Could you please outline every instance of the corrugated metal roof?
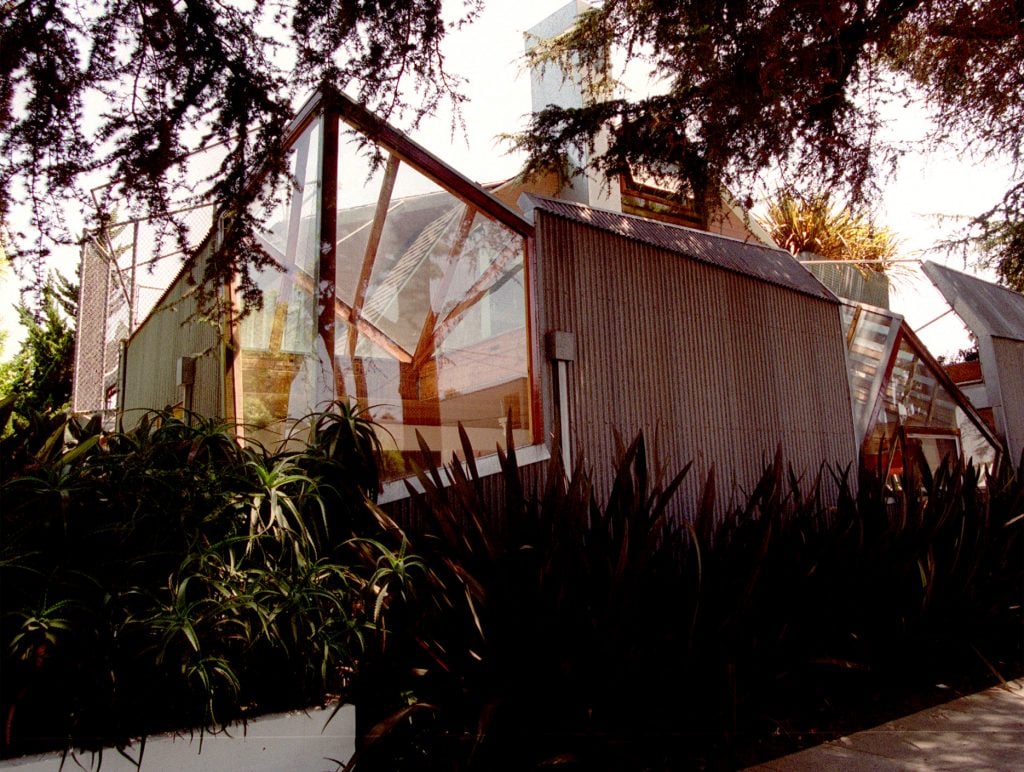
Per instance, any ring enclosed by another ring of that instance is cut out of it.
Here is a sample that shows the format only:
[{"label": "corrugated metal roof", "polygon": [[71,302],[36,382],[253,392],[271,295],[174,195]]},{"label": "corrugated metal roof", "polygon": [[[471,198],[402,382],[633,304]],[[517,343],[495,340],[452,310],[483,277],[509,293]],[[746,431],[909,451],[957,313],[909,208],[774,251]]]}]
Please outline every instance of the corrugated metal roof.
[{"label": "corrugated metal roof", "polygon": [[524,193],[519,201],[528,219],[532,220],[535,209],[603,230],[721,268],[831,302],[838,302],[835,296],[795,259],[787,252],[754,243],[625,214],[592,208],[578,203],[552,199]]},{"label": "corrugated metal roof", "polygon": [[990,335],[1024,341],[1024,295],[1009,289],[933,262],[926,262],[921,266],[924,272],[954,309],[971,328],[980,327],[972,330],[976,335]]}]

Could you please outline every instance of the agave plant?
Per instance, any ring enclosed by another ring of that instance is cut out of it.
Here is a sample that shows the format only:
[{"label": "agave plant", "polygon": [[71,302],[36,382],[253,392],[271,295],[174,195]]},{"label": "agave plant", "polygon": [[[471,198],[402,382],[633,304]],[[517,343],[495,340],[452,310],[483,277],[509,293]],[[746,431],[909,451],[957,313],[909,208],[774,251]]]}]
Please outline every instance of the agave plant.
[{"label": "agave plant", "polygon": [[[1021,477],[1004,466],[981,487],[977,470],[950,462],[897,493],[866,477],[851,485],[851,470],[822,469],[803,480],[785,465],[781,447],[748,493],[717,492],[713,466],[692,506],[677,500],[688,466],[672,477],[657,473],[642,435],[621,450],[613,488],[599,497],[579,466],[567,480],[556,460],[541,490],[524,490],[513,450],[500,454],[500,484],[481,478],[472,460],[438,469],[426,451],[416,506],[423,532],[408,534],[415,571],[403,570],[405,548],[380,570],[402,587],[402,595],[377,593],[389,634],[366,653],[354,692],[365,725],[357,768],[531,769],[556,765],[585,769],[666,769],[684,766],[735,766],[753,762],[782,733],[789,742],[826,721],[843,726],[844,708],[873,700],[877,690],[919,683],[913,661],[947,664],[965,651],[982,653],[995,669],[1013,668],[1011,630],[1020,625]],[[464,458],[475,457],[463,433]]]},{"label": "agave plant", "polygon": [[827,193],[803,197],[781,191],[770,204],[763,223],[777,244],[794,255],[804,252],[811,252],[831,260],[841,260],[859,264],[866,271],[889,272],[895,266],[888,262],[896,257],[899,249],[899,242],[891,231],[874,223],[871,218],[842,207],[836,209]]}]

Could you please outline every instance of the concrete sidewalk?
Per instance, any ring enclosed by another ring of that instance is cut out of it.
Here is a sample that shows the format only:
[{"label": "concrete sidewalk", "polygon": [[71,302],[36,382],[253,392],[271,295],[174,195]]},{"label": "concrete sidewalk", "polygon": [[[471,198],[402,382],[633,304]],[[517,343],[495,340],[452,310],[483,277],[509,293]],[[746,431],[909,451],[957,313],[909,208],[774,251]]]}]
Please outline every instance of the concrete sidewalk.
[{"label": "concrete sidewalk", "polygon": [[1024,769],[1024,678],[996,687],[788,756],[749,768],[762,771],[796,772],[804,770],[1010,770],[1017,772]]}]

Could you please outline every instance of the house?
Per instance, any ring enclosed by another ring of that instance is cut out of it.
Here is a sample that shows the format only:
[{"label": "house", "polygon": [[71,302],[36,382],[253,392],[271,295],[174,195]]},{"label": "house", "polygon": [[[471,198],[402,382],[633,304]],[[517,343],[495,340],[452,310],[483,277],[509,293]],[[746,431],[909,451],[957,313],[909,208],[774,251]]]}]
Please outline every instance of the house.
[{"label": "house", "polygon": [[[103,234],[84,248],[79,350],[93,355],[77,372],[73,408],[84,413],[111,407],[129,425],[146,410],[170,405],[232,423],[241,441],[282,442],[296,422],[335,399],[352,400],[370,411],[386,450],[384,502],[408,496],[403,481],[422,434],[438,462],[462,455],[458,426],[465,427],[483,473],[498,471],[494,449],[510,432],[526,476],[540,476],[559,436],[565,469],[580,461],[591,471],[598,491],[610,486],[617,433],[628,438],[643,429],[652,438],[662,464],[671,470],[693,460],[690,495],[713,465],[721,490],[750,489],[778,446],[797,474],[812,479],[823,464],[855,467],[862,445],[875,458],[885,449],[890,471],[910,441],[929,463],[960,446],[934,438],[961,435],[967,424],[998,450],[968,402],[957,396],[908,407],[902,393],[960,394],[948,379],[926,385],[921,374],[934,364],[898,319],[844,303],[789,254],[762,242],[770,240],[724,198],[722,218],[687,228],[687,205],[646,181],[622,179],[617,187],[580,177],[564,190],[553,180],[517,180],[486,190],[339,92],[324,90],[304,105],[288,129],[292,184],[258,239],[283,270],[264,270],[257,278],[265,300],[262,309],[211,321],[198,315],[191,283],[199,279],[222,225],[216,219],[160,297],[140,295],[136,240],[129,249]],[[233,287],[224,287],[228,308],[241,310]]]},{"label": "house", "polygon": [[[615,430],[627,436],[641,429],[655,433],[666,460],[680,465],[696,457],[705,470],[715,462],[719,479],[746,484],[780,442],[796,468],[814,474],[822,460],[847,466],[856,458],[838,300],[787,254],[768,247],[572,202],[525,194],[521,214],[340,94],[319,94],[304,108],[289,131],[294,175],[292,196],[260,236],[262,245],[285,269],[260,274],[264,309],[218,325],[196,318],[189,278],[198,278],[216,238],[215,228],[124,344],[116,379],[78,378],[75,409],[103,407],[113,391],[126,422],[142,410],[170,405],[235,422],[241,438],[279,441],[288,425],[332,399],[353,399],[371,408],[389,452],[389,477],[400,478],[420,432],[441,460],[460,450],[457,427],[461,422],[478,451],[488,456],[504,437],[508,420],[522,460],[547,458],[557,421],[566,416],[566,447],[594,466],[598,481],[607,481]],[[98,251],[86,249],[84,275],[103,268]],[[369,162],[375,146],[386,158],[375,170]],[[82,340],[97,334],[83,317]]]},{"label": "house", "polygon": [[922,269],[977,340],[978,350],[977,369],[972,378],[964,372],[965,387],[975,405],[991,414],[995,430],[1003,439],[1011,459],[1017,461],[1024,453],[1024,295],[1014,291],[933,262],[925,262]]}]

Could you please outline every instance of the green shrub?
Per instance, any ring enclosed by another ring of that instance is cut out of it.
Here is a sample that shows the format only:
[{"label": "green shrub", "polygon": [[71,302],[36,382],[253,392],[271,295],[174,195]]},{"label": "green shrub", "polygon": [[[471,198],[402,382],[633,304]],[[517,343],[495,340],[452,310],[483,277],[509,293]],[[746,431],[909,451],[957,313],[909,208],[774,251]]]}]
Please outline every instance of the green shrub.
[{"label": "green shrub", "polygon": [[[413,498],[424,529],[408,536],[372,502],[380,485],[374,429],[359,411],[340,405],[303,423],[310,442],[301,452],[239,445],[224,426],[156,413],[129,432],[103,433],[98,423],[35,416],[28,431],[0,439],[3,542],[0,549],[4,754],[67,746],[96,747],[166,728],[213,727],[253,711],[308,705],[340,693],[358,704],[361,769],[674,769],[687,766],[729,767],[752,761],[776,738],[819,727],[891,687],[916,688],[970,668],[998,676],[1021,668],[1021,588],[1024,581],[1024,463],[983,473],[951,461],[903,480],[895,490],[872,478],[824,468],[810,481],[796,478],[778,451],[747,496],[721,495],[712,469],[693,503],[678,494],[690,466],[668,477],[651,462],[643,435],[622,448],[613,488],[598,496],[581,466],[566,480],[554,459],[539,490],[524,489],[513,449],[501,456],[500,496],[478,474],[464,433],[465,464],[438,470],[424,446],[423,494]],[[9,404],[0,402],[0,423],[9,419]],[[824,482],[839,493],[825,501]]]},{"label": "green shrub", "polygon": [[376,478],[367,472],[376,463],[362,416],[342,409],[313,419],[311,442],[303,452],[271,452],[257,445],[239,446],[228,428],[193,416],[184,422],[167,413],[148,415],[130,432],[101,433],[98,420],[85,425],[66,417],[38,419],[31,430],[2,440],[3,541],[0,553],[2,605],[4,754],[54,747],[122,745],[134,736],[167,728],[214,727],[252,711],[311,705],[343,690],[371,624],[366,609],[373,554],[352,537],[372,535],[376,516],[367,495],[376,495]]}]

